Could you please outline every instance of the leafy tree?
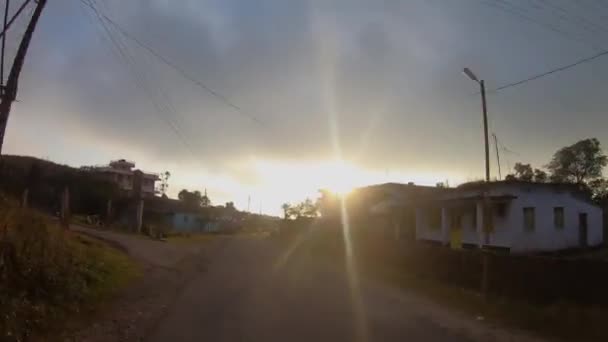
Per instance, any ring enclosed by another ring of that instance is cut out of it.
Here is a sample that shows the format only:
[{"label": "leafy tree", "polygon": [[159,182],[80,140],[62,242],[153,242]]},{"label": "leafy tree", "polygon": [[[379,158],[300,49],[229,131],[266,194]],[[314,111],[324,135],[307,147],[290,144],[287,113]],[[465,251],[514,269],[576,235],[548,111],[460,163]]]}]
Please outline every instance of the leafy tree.
[{"label": "leafy tree", "polygon": [[303,217],[313,218],[319,216],[319,211],[318,204],[311,200],[312,199],[307,198],[306,200],[295,205],[292,205],[288,203],[284,203],[282,206],[284,213],[284,219],[295,219]]},{"label": "leafy tree", "polygon": [[290,213],[291,205],[288,203],[283,203],[281,207],[283,211],[284,215],[284,219],[286,220],[290,217]]},{"label": "leafy tree", "polygon": [[517,180],[516,176],[513,174],[509,174],[505,176],[505,180],[509,181],[516,180]]},{"label": "leafy tree", "polygon": [[166,193],[168,190],[169,184],[168,186],[168,181],[171,175],[172,174],[168,171],[164,171],[166,172],[161,173],[160,178],[161,183],[157,191],[162,195],[160,196],[166,198]]},{"label": "leafy tree", "polygon": [[193,206],[200,207],[202,202],[202,196],[200,192],[201,191],[195,191],[191,192],[185,189],[182,189],[178,194],[178,199],[189,205]]},{"label": "leafy tree", "polygon": [[588,185],[589,189],[591,192],[593,200],[599,203],[604,202],[608,199],[608,180],[605,178],[598,178],[589,182]]},{"label": "leafy tree", "polygon": [[[201,206],[206,207],[208,207],[212,204],[210,199],[207,194],[207,190],[205,188],[205,192],[204,194],[201,198]],[[231,203],[233,202],[228,202]]]},{"label": "leafy tree", "polygon": [[532,181],[534,176],[534,172],[530,164],[526,164],[520,163],[519,162],[514,165],[515,177],[517,179],[524,181]]},{"label": "leafy tree", "polygon": [[546,172],[540,169],[534,169],[534,181],[540,183],[545,183],[547,182],[549,177],[548,176]]},{"label": "leafy tree", "polygon": [[308,198],[298,206],[300,206],[300,216],[305,217],[317,217],[319,214],[318,208],[316,203],[315,203],[310,199]]},{"label": "leafy tree", "polygon": [[598,139],[594,138],[579,141],[572,145],[564,147],[555,152],[552,159],[547,166],[551,174],[551,180],[558,182],[567,182],[581,184],[594,180],[602,176],[602,170],[608,163],[608,157],[602,151]]}]

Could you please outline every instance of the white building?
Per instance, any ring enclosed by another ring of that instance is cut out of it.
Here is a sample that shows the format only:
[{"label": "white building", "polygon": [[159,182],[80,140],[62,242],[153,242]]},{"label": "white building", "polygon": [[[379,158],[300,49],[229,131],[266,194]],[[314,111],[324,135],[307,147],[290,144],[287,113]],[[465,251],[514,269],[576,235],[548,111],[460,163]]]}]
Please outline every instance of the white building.
[{"label": "white building", "polygon": [[[603,241],[603,226],[602,209],[594,204],[573,185],[563,184],[546,184],[515,181],[468,184],[454,189],[447,189],[439,194],[420,199],[416,205],[416,239],[437,242],[456,248],[482,246],[503,249],[516,253],[551,251],[600,245]],[[483,215],[483,197],[487,201],[489,210]],[[484,219],[489,223],[484,231]]]},{"label": "white building", "polygon": [[[118,160],[112,161],[106,166],[101,166],[83,167],[82,169],[93,172],[103,174],[105,178],[117,184],[120,189],[132,195],[134,189],[135,175],[135,163],[124,159],[120,159]],[[142,178],[141,191],[143,196],[146,197],[154,196],[155,192],[155,182],[160,179],[158,175],[154,173],[148,173],[142,172]]]}]

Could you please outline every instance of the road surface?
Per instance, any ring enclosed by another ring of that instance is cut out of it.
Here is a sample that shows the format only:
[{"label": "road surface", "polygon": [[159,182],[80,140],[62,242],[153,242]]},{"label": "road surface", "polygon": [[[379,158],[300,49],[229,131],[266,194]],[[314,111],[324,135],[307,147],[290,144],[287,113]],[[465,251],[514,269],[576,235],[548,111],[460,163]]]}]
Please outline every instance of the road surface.
[{"label": "road surface", "polygon": [[145,339],[152,342],[175,341],[459,341],[522,341],[523,337],[485,326],[482,322],[448,312],[412,295],[367,281],[358,281],[359,288],[351,286],[354,281],[343,268],[328,265],[313,257],[299,257],[285,260],[284,248],[271,239],[229,238],[216,243],[204,270],[191,279]]}]

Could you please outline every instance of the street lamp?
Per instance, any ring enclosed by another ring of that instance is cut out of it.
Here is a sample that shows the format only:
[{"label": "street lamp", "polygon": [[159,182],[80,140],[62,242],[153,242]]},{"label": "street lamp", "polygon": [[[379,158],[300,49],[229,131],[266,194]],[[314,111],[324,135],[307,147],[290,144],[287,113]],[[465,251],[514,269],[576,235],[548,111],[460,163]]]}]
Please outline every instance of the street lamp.
[{"label": "street lamp", "polygon": [[484,131],[485,155],[485,178],[486,182],[490,182],[490,172],[489,149],[488,135],[487,112],[487,107],[486,100],[485,87],[484,80],[479,80],[475,74],[468,68],[464,68],[463,73],[470,79],[475,82],[479,84],[480,88],[481,95],[482,101],[483,123]]},{"label": "street lamp", "polygon": [[[489,144],[488,139],[487,110],[485,88],[484,80],[479,80],[475,74],[468,68],[464,68],[463,73],[470,79],[479,84],[481,93],[482,103],[483,122],[484,132],[485,154],[485,178],[486,182],[490,182]],[[483,197],[482,208],[483,226],[485,241],[482,241],[482,246],[489,244],[489,237],[488,220],[491,215],[487,215],[489,209],[488,202],[487,191],[483,191]],[[484,295],[487,294],[488,286],[489,260],[489,256],[487,252],[483,252],[482,255],[482,269],[481,290]]]}]

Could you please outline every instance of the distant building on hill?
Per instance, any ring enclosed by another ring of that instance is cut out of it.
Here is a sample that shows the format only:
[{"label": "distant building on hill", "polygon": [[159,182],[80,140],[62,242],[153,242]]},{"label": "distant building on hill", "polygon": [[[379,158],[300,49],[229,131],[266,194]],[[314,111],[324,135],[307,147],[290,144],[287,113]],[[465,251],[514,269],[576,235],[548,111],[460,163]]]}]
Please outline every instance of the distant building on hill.
[{"label": "distant building on hill", "polygon": [[[135,163],[124,159],[111,161],[108,165],[100,166],[85,166],[80,169],[99,174],[118,185],[119,189],[130,195],[134,194],[135,172],[136,174]],[[159,175],[154,173],[150,173],[142,172],[143,174],[141,185],[141,192],[143,197],[151,197],[155,195],[155,182],[160,180]]]}]

